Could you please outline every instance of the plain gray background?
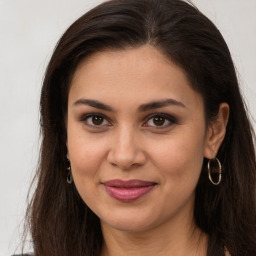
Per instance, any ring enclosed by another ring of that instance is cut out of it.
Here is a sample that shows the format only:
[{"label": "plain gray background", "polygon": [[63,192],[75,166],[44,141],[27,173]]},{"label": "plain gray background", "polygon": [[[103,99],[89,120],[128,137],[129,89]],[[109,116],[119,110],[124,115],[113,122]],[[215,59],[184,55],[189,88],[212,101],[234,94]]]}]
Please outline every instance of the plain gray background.
[{"label": "plain gray background", "polygon": [[[25,211],[27,192],[36,167],[38,152],[40,147],[39,132],[39,102],[41,85],[45,68],[57,41],[66,28],[76,19],[89,9],[102,1],[94,0],[0,0],[0,256],[11,255],[19,244],[20,236],[22,229],[22,222]],[[241,87],[252,116],[256,120],[256,67],[256,0],[193,0],[199,9],[215,23],[223,35],[231,51],[237,69]]]}]

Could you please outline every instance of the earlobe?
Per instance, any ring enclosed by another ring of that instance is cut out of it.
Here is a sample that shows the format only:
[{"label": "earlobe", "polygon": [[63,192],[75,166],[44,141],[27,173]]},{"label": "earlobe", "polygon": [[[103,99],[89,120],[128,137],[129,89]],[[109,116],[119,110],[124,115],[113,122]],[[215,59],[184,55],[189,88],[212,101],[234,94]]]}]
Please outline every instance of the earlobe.
[{"label": "earlobe", "polygon": [[69,157],[68,145],[68,141],[66,141],[67,155],[66,156],[68,160],[70,160]]},{"label": "earlobe", "polygon": [[218,151],[221,144],[224,139],[226,133],[226,129],[228,121],[229,115],[229,105],[226,103],[221,103],[219,107],[219,110],[217,115],[215,119],[209,123],[208,128],[206,139],[204,154],[205,158],[210,159],[214,159],[212,158],[216,157]]}]

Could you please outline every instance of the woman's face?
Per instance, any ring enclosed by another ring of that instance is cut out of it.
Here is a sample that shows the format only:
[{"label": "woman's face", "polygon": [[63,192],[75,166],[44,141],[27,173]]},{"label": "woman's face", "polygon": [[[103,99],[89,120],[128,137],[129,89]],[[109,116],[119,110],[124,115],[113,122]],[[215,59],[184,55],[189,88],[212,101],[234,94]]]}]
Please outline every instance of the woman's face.
[{"label": "woman's face", "polygon": [[68,100],[67,141],[68,154],[71,164],[72,172],[75,184],[80,195],[84,201],[101,220],[102,224],[119,230],[136,231],[144,231],[178,219],[182,220],[193,217],[193,211],[195,188],[198,181],[208,143],[207,127],[205,122],[203,101],[200,95],[191,88],[182,70],[173,63],[169,61],[156,49],[150,46],[144,46],[139,48],[116,51],[105,51],[95,54],[86,60],[77,68],[72,82]]}]

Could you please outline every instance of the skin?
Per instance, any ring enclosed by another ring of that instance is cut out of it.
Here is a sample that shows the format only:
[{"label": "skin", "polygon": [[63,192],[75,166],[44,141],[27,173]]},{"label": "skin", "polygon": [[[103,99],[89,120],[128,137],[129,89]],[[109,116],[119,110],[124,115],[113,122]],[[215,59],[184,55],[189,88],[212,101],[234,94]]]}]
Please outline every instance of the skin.
[{"label": "skin", "polygon": [[[195,190],[201,170],[204,157],[210,159],[215,157],[225,135],[225,131],[228,118],[228,105],[224,103],[220,105],[219,113],[215,121],[208,125],[205,119],[202,96],[192,89],[183,71],[152,46],[146,45],[141,47],[117,51],[104,51],[93,55],[82,62],[75,72],[71,86],[68,99],[67,138],[68,157],[70,161],[75,184],[80,195],[84,201],[101,220],[104,242],[101,255],[148,255],[206,255],[207,245],[207,236],[196,227],[193,218]],[[157,183],[151,191],[135,201],[129,202],[122,202],[111,197],[106,191],[103,182],[113,179],[120,179],[124,180],[137,179]],[[146,104],[157,101],[165,101],[172,98],[170,103],[160,107],[142,108]],[[96,101],[107,105],[109,109],[103,109],[89,100]],[[159,122],[151,115],[158,115],[162,113],[166,114]],[[102,115],[105,117],[92,117],[87,114]]]}]

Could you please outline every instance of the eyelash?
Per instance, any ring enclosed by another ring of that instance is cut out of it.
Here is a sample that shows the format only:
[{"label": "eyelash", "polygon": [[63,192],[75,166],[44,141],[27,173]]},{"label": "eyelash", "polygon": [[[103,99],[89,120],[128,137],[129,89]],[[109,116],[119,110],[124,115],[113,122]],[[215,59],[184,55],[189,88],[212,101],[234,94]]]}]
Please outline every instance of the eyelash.
[{"label": "eyelash", "polygon": [[[87,114],[83,116],[81,116],[83,117],[79,120],[86,123],[86,125],[88,125],[92,127],[96,127],[96,128],[104,126],[110,126],[111,124],[110,120],[109,122],[108,120],[104,115],[97,113],[89,113],[91,114]],[[88,121],[89,118],[93,118],[94,117],[98,117],[103,119],[103,122],[106,121],[110,124],[107,125],[101,125],[89,124]]]},{"label": "eyelash", "polygon": [[[162,113],[156,113],[149,115],[145,120],[147,121],[142,125],[145,127],[154,127],[159,129],[168,127],[174,124],[177,124],[177,119],[174,117],[168,114]],[[168,124],[163,126],[159,126],[155,125],[156,126],[150,125],[146,125],[146,123],[147,123],[151,120],[153,120],[153,118],[162,118],[164,119],[164,123],[168,122]]]},{"label": "eyelash", "polygon": [[[152,127],[160,129],[162,128],[162,129],[178,123],[176,118],[168,114],[162,113],[155,113],[146,117],[143,122],[143,127]],[[86,123],[86,125],[97,128],[100,128],[106,126],[111,126],[111,122],[103,115],[98,113],[91,113],[83,116],[81,116],[83,117],[79,120]],[[168,124],[163,126],[151,125],[147,125],[148,122],[154,118],[162,118],[164,119],[164,123],[168,122]],[[97,125],[88,123],[88,119],[93,117],[98,118],[96,117],[102,118],[103,122],[107,122],[109,124],[101,124]]]}]

